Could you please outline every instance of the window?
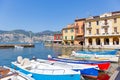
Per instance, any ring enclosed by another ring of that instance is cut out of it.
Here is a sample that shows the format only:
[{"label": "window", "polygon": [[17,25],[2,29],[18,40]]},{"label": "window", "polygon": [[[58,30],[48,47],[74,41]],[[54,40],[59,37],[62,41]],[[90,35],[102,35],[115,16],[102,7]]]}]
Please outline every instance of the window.
[{"label": "window", "polygon": [[62,40],[62,36],[60,36],[60,40]]},{"label": "window", "polygon": [[107,15],[104,16],[107,17]]},{"label": "window", "polygon": [[108,34],[108,28],[104,28],[106,34],[107,32]]},{"label": "window", "polygon": [[75,37],[71,36],[71,40],[74,40],[74,38]]},{"label": "window", "polygon": [[67,40],[67,36],[65,36],[65,40]]},{"label": "window", "polygon": [[89,27],[91,27],[91,22],[89,22]]},{"label": "window", "polygon": [[117,23],[117,18],[114,18],[114,23]]},{"label": "window", "polygon": [[91,34],[91,30],[89,30],[89,34]]},{"label": "window", "polygon": [[79,27],[78,23],[76,23],[76,27]]},{"label": "window", "polygon": [[99,29],[96,29],[96,34],[99,34]]},{"label": "window", "polygon": [[74,32],[74,29],[71,29],[71,32]]},{"label": "window", "polygon": [[66,33],[69,31],[65,30],[65,34]]},{"label": "window", "polygon": [[58,40],[58,36],[56,36],[56,40]]},{"label": "window", "polygon": [[76,33],[78,33],[78,29],[76,29]]},{"label": "window", "polygon": [[107,24],[107,19],[105,19],[105,23],[103,24],[107,25],[108,23]]},{"label": "window", "polygon": [[96,21],[96,24],[99,25],[99,21]]},{"label": "window", "polygon": [[117,27],[114,27],[114,32],[117,32]]},{"label": "window", "polygon": [[84,30],[84,26],[82,26],[80,31],[81,31],[82,34]]}]

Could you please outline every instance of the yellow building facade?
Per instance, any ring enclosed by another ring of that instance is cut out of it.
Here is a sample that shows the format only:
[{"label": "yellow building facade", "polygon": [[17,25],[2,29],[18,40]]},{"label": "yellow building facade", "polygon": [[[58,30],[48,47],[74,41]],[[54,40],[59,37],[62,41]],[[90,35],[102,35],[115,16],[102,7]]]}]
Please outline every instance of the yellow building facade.
[{"label": "yellow building facade", "polygon": [[99,16],[94,16],[87,18],[86,17],[85,26],[85,35],[84,33],[85,41],[85,46],[91,46],[89,45],[94,46],[100,46],[109,47],[114,45],[115,46],[119,46],[120,44],[120,11],[116,11],[118,12],[112,12],[103,14]]},{"label": "yellow building facade", "polygon": [[73,45],[74,44],[75,34],[75,29],[74,24],[71,24],[69,25],[65,28],[62,29],[63,42],[64,45]]}]

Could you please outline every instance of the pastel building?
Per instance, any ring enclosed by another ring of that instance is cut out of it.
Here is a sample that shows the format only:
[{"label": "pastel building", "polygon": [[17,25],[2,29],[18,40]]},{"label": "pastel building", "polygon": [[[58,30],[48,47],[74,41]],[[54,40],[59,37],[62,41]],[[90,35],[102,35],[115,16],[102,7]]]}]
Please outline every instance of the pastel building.
[{"label": "pastel building", "polygon": [[63,44],[68,45],[73,45],[74,44],[75,34],[75,29],[74,24],[69,24],[71,25],[67,25],[67,27],[63,28],[62,31],[63,40]]},{"label": "pastel building", "polygon": [[84,23],[85,19],[76,19],[74,23],[69,25],[66,25],[68,26],[62,29],[62,33],[63,35],[62,34],[63,38],[63,42],[64,44],[75,45],[83,45],[84,41]]},{"label": "pastel building", "polygon": [[61,44],[62,42],[62,34],[61,33],[57,33],[55,34],[54,35],[54,43]]},{"label": "pastel building", "polygon": [[115,45],[116,46],[120,45],[120,11],[115,11],[117,12],[112,12],[103,14],[99,16],[92,16],[88,18],[86,18],[85,25],[85,35],[84,33],[85,40],[85,44],[86,46],[90,45],[94,46],[99,45],[97,46],[102,46],[106,47]]},{"label": "pastel building", "polygon": [[78,45],[83,45],[84,43],[84,26],[85,18],[81,18],[83,19],[76,19],[74,25],[75,23],[75,29],[76,27],[75,31],[75,35],[74,44],[76,45],[80,44]]}]

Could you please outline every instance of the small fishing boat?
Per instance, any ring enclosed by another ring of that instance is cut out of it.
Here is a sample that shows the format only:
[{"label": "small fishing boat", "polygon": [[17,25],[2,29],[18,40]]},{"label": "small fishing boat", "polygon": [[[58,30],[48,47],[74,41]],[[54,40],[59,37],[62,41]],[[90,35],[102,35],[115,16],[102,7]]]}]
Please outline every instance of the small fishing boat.
[{"label": "small fishing boat", "polygon": [[73,71],[80,71],[82,76],[85,76],[91,78],[97,78],[98,74],[98,66],[94,65],[93,67],[93,65],[79,64],[74,64],[70,63],[60,62],[52,60],[49,60],[37,59],[38,62],[51,65],[63,68],[75,70]]},{"label": "small fishing boat", "polygon": [[46,65],[43,63],[40,64],[40,63],[34,60],[30,60],[27,58],[21,59],[23,58],[19,56],[17,59],[17,61],[13,62],[12,63],[12,68],[14,68],[19,71],[28,75],[29,75],[31,74],[34,79],[37,80],[80,80],[81,76],[79,71],[77,72],[70,69],[67,69],[51,65]]},{"label": "small fishing boat", "polygon": [[[118,62],[119,58],[120,57],[115,54],[116,51],[111,52],[113,51],[106,51],[97,53],[99,52],[93,52],[89,51],[91,52],[85,51],[80,51],[79,53],[77,52],[72,53],[74,52],[72,52],[71,56],[74,57],[80,58],[84,58],[90,60],[103,61],[117,62]],[[108,52],[109,52],[109,53],[108,54]],[[110,53],[112,54],[109,54]]]},{"label": "small fishing boat", "polygon": [[19,49],[23,49],[24,47],[23,46],[15,45],[14,48]]},{"label": "small fishing boat", "polygon": [[34,79],[29,76],[15,70],[6,66],[0,66],[0,80],[36,80]]},{"label": "small fishing boat", "polygon": [[48,59],[51,60],[63,62],[69,63],[80,64],[85,64],[92,65],[96,65],[100,68],[98,69],[103,71],[108,69],[110,65],[110,62],[108,61],[100,61],[86,60],[76,60],[65,58],[61,58],[53,57],[50,55],[48,55]]},{"label": "small fishing boat", "polygon": [[97,51],[87,50],[77,51],[77,53],[90,54],[105,55],[116,55],[118,51],[118,49],[113,49],[115,50],[103,50]]}]

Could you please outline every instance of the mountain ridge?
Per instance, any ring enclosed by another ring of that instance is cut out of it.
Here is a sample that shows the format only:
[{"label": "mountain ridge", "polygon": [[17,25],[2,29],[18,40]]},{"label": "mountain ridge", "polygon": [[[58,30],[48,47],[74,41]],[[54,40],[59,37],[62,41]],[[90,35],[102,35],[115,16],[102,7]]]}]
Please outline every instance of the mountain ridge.
[{"label": "mountain ridge", "polygon": [[21,30],[23,29],[19,29],[15,30],[8,31],[2,30],[0,30],[0,42],[29,42],[32,38],[32,41],[42,41],[49,40],[53,40],[53,36],[55,33],[59,33],[61,31],[53,31],[47,30],[40,32],[35,33],[31,31]]},{"label": "mountain ridge", "polygon": [[37,35],[35,34],[40,34],[40,36],[43,35],[54,35],[55,33],[59,33],[61,31],[55,31],[47,30],[39,32],[37,32],[35,33],[31,31],[27,31],[22,29],[17,29],[15,30],[6,31],[4,30],[0,30],[0,34],[7,33],[14,33],[25,34],[29,35],[27,34]]}]

